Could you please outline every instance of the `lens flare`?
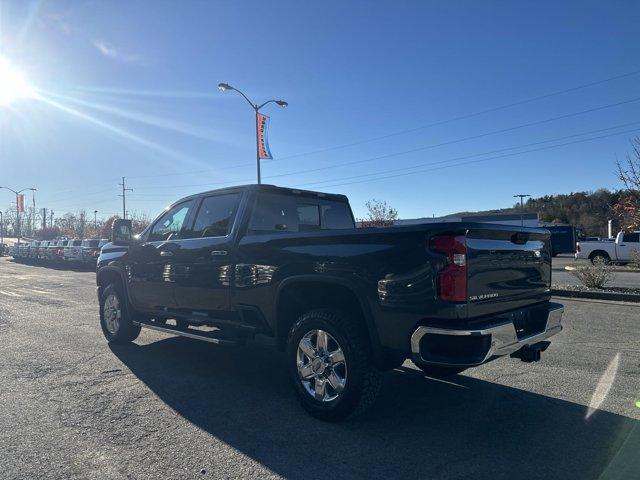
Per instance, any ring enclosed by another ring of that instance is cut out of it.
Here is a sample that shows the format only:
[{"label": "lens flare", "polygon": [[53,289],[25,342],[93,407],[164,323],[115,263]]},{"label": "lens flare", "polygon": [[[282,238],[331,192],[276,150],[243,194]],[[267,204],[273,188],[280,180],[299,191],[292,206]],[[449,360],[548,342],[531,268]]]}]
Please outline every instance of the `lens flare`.
[{"label": "lens flare", "polygon": [[34,87],[30,85],[21,72],[9,62],[10,61],[0,54],[0,107],[6,107],[19,100],[36,97],[37,93]]}]

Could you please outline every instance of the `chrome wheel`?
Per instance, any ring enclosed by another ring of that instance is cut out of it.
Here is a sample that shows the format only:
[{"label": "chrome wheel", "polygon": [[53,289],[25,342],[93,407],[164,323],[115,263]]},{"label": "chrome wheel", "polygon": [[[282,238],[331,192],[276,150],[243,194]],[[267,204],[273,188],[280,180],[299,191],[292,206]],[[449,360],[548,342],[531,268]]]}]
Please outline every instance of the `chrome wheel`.
[{"label": "chrome wheel", "polygon": [[121,318],[121,310],[118,297],[114,294],[109,294],[104,302],[103,308],[103,312],[105,327],[110,334],[115,335],[118,331]]},{"label": "chrome wheel", "polygon": [[315,329],[306,333],[299,342],[297,350],[297,367],[299,379],[307,392],[315,399],[324,402],[329,402],[338,398],[346,384],[347,368],[343,351],[334,337],[324,330]]}]

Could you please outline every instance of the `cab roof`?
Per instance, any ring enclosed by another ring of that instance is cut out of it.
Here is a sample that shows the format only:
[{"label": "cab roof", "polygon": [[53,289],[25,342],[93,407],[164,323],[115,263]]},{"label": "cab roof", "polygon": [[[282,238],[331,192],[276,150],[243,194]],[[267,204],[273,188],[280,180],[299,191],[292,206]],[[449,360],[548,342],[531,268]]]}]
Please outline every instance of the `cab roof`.
[{"label": "cab roof", "polygon": [[241,185],[206,191],[184,197],[172,203],[171,205],[190,199],[213,194],[244,191],[263,191],[293,195],[311,196],[341,202],[348,202],[348,198],[344,195],[340,194],[334,194],[314,191],[285,187],[281,187],[269,184],[244,184],[246,185]]}]

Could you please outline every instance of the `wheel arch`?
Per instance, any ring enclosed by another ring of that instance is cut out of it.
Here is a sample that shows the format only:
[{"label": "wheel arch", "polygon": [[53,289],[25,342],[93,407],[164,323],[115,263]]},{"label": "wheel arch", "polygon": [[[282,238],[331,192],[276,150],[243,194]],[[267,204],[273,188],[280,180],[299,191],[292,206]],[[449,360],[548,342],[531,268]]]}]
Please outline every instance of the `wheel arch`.
[{"label": "wheel arch", "polygon": [[317,308],[336,308],[354,314],[359,320],[367,333],[369,343],[376,363],[382,364],[384,358],[372,313],[367,304],[365,295],[358,292],[356,287],[343,278],[311,275],[301,275],[286,279],[279,285],[276,293],[274,327],[277,346],[280,350],[284,349],[289,331],[294,322],[305,312]]},{"label": "wheel arch", "polygon": [[103,290],[110,284],[115,283],[121,284],[120,285],[128,299],[128,292],[126,287],[126,283],[123,272],[119,268],[107,266],[99,269],[96,275],[96,281],[98,289],[98,298],[101,298]]}]

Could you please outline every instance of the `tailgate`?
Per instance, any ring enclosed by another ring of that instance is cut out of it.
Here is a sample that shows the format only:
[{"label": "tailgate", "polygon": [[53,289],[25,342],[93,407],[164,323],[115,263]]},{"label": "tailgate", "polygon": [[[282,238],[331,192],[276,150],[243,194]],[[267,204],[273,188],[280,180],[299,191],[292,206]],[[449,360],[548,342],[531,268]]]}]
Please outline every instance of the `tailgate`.
[{"label": "tailgate", "polygon": [[495,225],[484,225],[469,229],[466,236],[468,271],[468,312],[470,318],[518,308],[550,299],[551,268],[550,235],[547,230]]}]

